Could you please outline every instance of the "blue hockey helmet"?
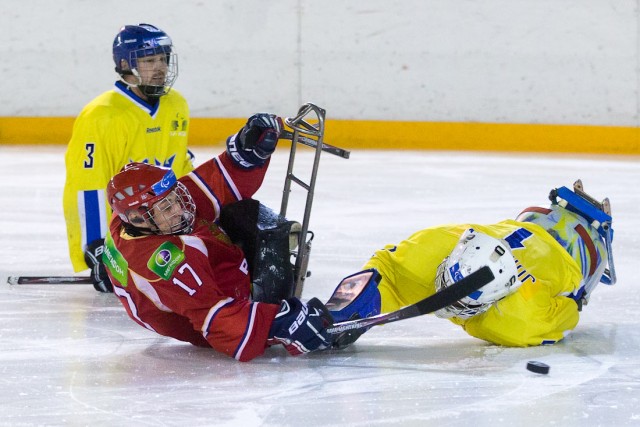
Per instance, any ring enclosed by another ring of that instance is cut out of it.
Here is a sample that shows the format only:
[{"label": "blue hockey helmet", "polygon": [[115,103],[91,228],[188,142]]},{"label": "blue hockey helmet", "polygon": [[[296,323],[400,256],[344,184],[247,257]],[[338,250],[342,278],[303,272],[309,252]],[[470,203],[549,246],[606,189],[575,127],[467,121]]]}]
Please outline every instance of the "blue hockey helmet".
[{"label": "blue hockey helmet", "polygon": [[[116,36],[113,43],[113,56],[116,72],[122,76],[133,75],[138,79],[137,83],[126,82],[129,86],[138,86],[146,96],[159,97],[169,92],[178,75],[177,59],[171,38],[162,30],[152,25],[142,23],[137,25],[126,25],[122,27]],[[138,68],[138,59],[154,55],[164,55],[167,69],[164,81],[160,84],[156,82],[144,82]]]}]

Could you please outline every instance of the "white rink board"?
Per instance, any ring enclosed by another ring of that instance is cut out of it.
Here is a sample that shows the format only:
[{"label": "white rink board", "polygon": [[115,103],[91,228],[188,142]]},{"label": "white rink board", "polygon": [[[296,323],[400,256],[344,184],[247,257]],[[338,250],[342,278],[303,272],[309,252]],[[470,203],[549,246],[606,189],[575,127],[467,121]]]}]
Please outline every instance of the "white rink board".
[{"label": "white rink board", "polygon": [[180,75],[175,86],[189,101],[193,117],[246,117],[257,111],[292,112],[309,100],[325,107],[334,119],[369,120],[568,124],[640,126],[639,56],[640,16],[636,0],[450,0],[360,0],[198,1],[140,0],[126,3],[116,0],[2,0],[0,8],[0,56],[6,59],[2,71],[0,116],[76,116],[87,102],[110,87],[116,77],[110,51],[113,40],[121,25],[147,22],[159,26],[173,38],[179,57]]}]

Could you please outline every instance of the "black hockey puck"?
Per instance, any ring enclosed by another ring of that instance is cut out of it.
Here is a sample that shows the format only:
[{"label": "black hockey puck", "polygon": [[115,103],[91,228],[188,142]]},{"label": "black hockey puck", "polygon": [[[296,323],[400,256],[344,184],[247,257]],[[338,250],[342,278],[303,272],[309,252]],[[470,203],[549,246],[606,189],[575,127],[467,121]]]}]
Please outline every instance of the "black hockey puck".
[{"label": "black hockey puck", "polygon": [[526,366],[526,369],[532,372],[540,374],[548,374],[550,369],[549,365],[546,364],[541,362],[535,361],[529,361]]}]

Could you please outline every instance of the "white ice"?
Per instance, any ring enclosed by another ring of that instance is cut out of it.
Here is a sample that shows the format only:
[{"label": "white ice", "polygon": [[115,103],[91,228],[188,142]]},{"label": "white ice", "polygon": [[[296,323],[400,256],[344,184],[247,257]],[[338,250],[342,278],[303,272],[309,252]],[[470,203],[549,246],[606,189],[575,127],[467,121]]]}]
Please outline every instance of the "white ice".
[{"label": "white ice", "polygon": [[[636,277],[640,255],[639,207],[640,165],[638,158],[430,152],[354,151],[349,161],[329,155],[322,155],[310,226],[315,233],[309,277],[302,297],[326,299],[341,278],[357,271],[375,249],[400,240],[422,227],[450,222],[492,222],[516,216],[523,207],[547,205],[548,190],[582,179],[588,193],[611,198],[615,230],[614,251],[619,282],[614,286],[599,285],[574,332],[563,342],[553,346],[521,349],[498,347],[473,338],[448,322],[430,315],[373,328],[350,349],[293,358],[277,347],[250,363],[241,363],[215,352],[154,335],[130,321],[115,296],[96,293],[90,285],[7,285],[8,275],[70,275],[61,199],[64,176],[64,147],[0,147],[0,206],[0,425],[280,426],[377,425],[420,426],[581,426],[640,425],[640,286]],[[258,199],[279,209],[288,152],[278,149]],[[289,217],[299,216],[305,199],[301,189],[295,189],[290,202]],[[300,149],[295,172],[302,177],[310,170],[311,152]],[[539,360],[552,366],[548,376],[525,371],[527,360]],[[195,147],[200,162],[218,151]]]}]

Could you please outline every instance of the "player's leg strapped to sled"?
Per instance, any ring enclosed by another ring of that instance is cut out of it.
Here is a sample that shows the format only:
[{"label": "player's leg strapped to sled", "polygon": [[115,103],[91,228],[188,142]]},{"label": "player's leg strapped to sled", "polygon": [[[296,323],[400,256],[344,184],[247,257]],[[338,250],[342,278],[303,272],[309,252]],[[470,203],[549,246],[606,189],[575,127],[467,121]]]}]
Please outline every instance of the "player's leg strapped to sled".
[{"label": "player's leg strapped to sled", "polygon": [[616,283],[616,277],[612,250],[613,230],[610,203],[607,197],[600,203],[584,192],[582,182],[578,179],[574,184],[573,191],[566,187],[562,187],[551,190],[549,197],[552,203],[549,209],[539,208],[527,208],[515,219],[519,221],[536,223],[545,229],[574,259],[582,271],[583,279],[579,290],[570,297],[576,300],[580,309],[588,302],[590,296],[597,284],[601,282],[611,286]]},{"label": "player's leg strapped to sled", "polygon": [[295,221],[290,221],[276,213],[256,200],[248,199],[224,207],[221,213],[220,222],[221,227],[228,233],[233,242],[241,246],[246,256],[253,285],[252,296],[255,301],[266,302],[277,304],[282,300],[294,296],[295,290],[295,264],[291,263],[292,256],[296,255],[299,244],[301,224]]}]

